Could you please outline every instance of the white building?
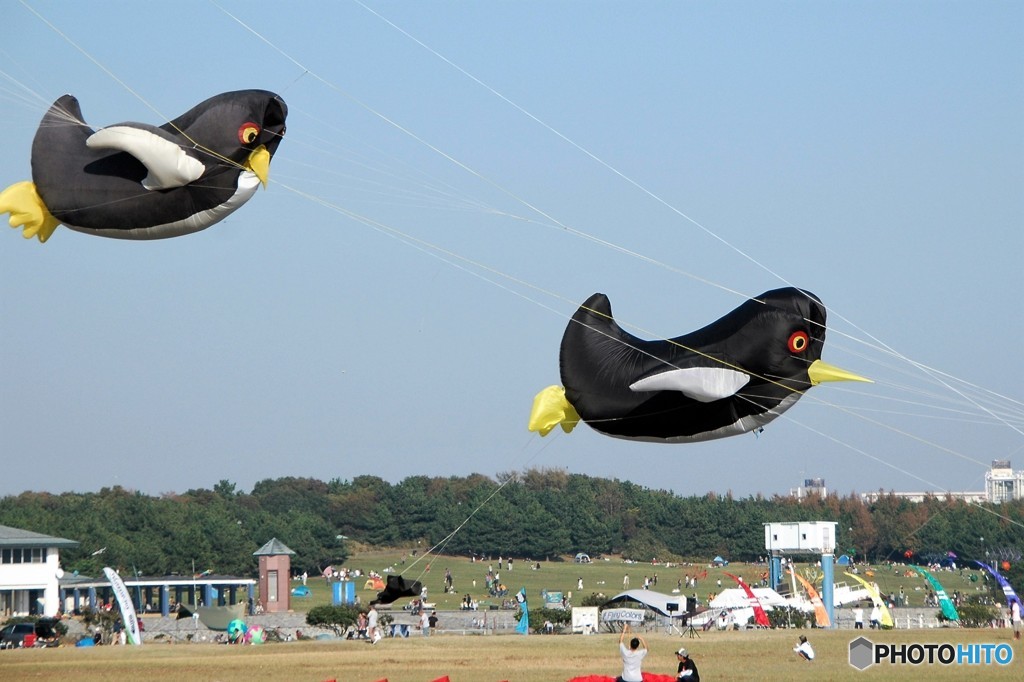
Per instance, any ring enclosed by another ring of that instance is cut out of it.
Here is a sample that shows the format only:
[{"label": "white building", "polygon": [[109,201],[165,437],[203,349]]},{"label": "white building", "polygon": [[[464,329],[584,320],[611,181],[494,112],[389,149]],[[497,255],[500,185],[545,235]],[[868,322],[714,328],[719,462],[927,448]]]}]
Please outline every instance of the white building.
[{"label": "white building", "polygon": [[994,460],[990,470],[985,474],[986,496],[989,502],[997,503],[1024,498],[1024,471],[1012,471],[1010,460]]},{"label": "white building", "polygon": [[1024,471],[1012,471],[1010,460],[994,460],[990,469],[985,475],[985,491],[909,492],[881,491],[861,494],[862,499],[868,503],[873,503],[882,496],[889,495],[915,502],[921,502],[929,498],[946,498],[959,499],[972,503],[992,503],[996,504],[1012,500],[1024,499]]},{"label": "white building", "polygon": [[804,480],[804,485],[796,488],[791,488],[789,492],[789,496],[801,500],[813,495],[822,498],[827,497],[827,490],[824,478],[808,478]]},{"label": "white building", "polygon": [[4,619],[18,615],[33,615],[54,616],[59,608],[58,580],[62,575],[59,560],[59,549],[77,547],[79,543],[71,540],[53,537],[25,530],[0,525],[0,615]]}]

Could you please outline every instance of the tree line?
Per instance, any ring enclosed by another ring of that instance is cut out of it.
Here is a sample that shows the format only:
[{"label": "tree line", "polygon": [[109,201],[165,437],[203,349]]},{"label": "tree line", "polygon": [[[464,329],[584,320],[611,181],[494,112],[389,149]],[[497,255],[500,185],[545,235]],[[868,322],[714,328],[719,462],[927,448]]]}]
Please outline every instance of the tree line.
[{"label": "tree line", "polygon": [[733,561],[753,561],[765,555],[763,523],[795,521],[836,521],[838,553],[852,554],[858,562],[904,561],[908,556],[924,564],[953,554],[963,561],[978,559],[1019,565],[1024,544],[1024,501],[988,506],[935,496],[917,504],[885,493],[869,504],[855,494],[806,497],[707,495],[686,497],[625,482],[543,468],[488,476],[477,474],[461,477],[412,476],[393,484],[373,475],[327,481],[293,477],[262,480],[247,494],[225,479],[210,488],[152,496],[115,486],[88,493],[25,493],[0,499],[0,524],[79,541],[79,548],[62,551],[63,569],[95,577],[107,565],[146,575],[190,574],[210,570],[219,574],[254,575],[258,564],[252,553],[275,536],[295,552],[293,568],[314,574],[328,564],[341,564],[348,558],[352,541],[373,546],[437,547],[439,554],[509,556],[544,560],[585,552],[592,555],[619,554],[639,560],[706,560],[719,554]]}]

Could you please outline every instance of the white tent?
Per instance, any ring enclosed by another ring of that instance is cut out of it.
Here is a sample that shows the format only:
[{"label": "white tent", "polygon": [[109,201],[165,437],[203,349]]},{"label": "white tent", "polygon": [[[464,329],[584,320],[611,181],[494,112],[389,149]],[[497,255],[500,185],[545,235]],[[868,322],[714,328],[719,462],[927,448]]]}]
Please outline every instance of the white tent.
[{"label": "white tent", "polygon": [[[628,602],[637,602],[664,616],[682,617],[687,614],[687,600],[683,596],[663,594],[649,590],[637,589],[632,589],[614,596],[605,603],[605,607],[622,604]],[[670,610],[669,606],[674,604],[674,608]]]},{"label": "white tent", "polygon": [[[729,609],[746,607],[750,606],[746,592],[741,588],[728,588],[721,591],[709,604],[709,609]],[[771,588],[752,587],[751,588],[761,605],[766,611],[774,607],[784,607],[789,605],[788,601]]]}]

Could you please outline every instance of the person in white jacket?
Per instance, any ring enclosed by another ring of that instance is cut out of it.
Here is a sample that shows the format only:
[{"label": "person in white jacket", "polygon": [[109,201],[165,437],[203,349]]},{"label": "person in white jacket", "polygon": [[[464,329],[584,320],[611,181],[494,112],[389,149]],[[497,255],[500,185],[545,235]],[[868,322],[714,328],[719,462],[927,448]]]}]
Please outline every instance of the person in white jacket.
[{"label": "person in white jacket", "polygon": [[798,644],[793,650],[802,658],[808,661],[812,661],[815,655],[812,647],[805,636],[800,636]]}]

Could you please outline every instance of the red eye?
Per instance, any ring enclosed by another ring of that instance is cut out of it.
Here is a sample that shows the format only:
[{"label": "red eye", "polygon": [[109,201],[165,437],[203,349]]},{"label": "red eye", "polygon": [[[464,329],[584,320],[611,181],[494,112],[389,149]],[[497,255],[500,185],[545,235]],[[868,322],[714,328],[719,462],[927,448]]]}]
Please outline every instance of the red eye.
[{"label": "red eye", "polygon": [[788,342],[788,347],[791,353],[803,353],[807,348],[809,344],[809,338],[806,332],[802,331],[797,331],[790,335]]},{"label": "red eye", "polygon": [[256,123],[248,122],[242,125],[239,129],[238,134],[239,141],[244,145],[249,145],[256,141],[260,133],[260,128]]}]

